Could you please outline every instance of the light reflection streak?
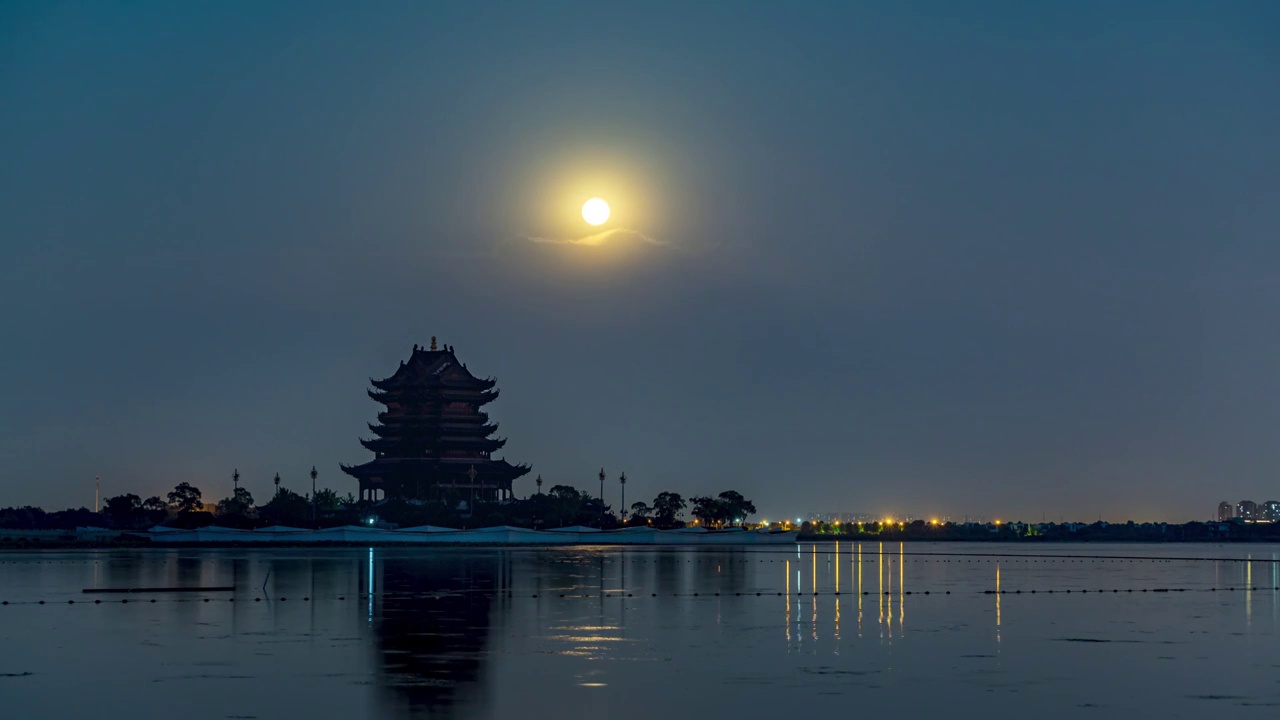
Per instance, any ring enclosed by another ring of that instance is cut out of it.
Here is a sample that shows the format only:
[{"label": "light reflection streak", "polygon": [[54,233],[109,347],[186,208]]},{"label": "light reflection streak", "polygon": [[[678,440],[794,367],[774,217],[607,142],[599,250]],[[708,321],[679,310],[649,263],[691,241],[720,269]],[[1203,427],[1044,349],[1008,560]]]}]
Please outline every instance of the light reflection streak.
[{"label": "light reflection streak", "polygon": [[369,624],[373,624],[374,606],[374,548],[370,547],[368,553],[367,582],[367,588],[366,590],[368,598],[367,609],[367,620]]},{"label": "light reflection streak", "polygon": [[905,617],[905,560],[904,543],[900,542],[899,571],[899,626],[900,632],[903,628]]},{"label": "light reflection streak", "polygon": [[1245,566],[1245,591],[1246,627],[1251,629],[1252,617],[1252,563],[1251,554],[1248,554]]},{"label": "light reflection streak", "polygon": [[788,642],[788,648],[790,648],[791,632],[790,584],[790,563],[787,559],[784,572],[785,588],[784,598],[785,610],[785,627],[786,639]]},{"label": "light reflection streak", "polygon": [[878,623],[880,629],[881,637],[883,637],[884,609],[884,584],[883,561],[883,543],[879,543],[878,562],[878,593],[877,591],[879,616]]},{"label": "light reflection streak", "polygon": [[818,638],[817,608],[818,600],[817,594],[816,543],[812,547],[812,605],[811,628],[812,639],[816,642]]},{"label": "light reflection streak", "polygon": [[816,642],[818,638],[818,623],[817,619],[818,607],[818,599],[816,593],[812,597],[811,635],[815,643],[814,649],[816,653]]},{"label": "light reflection streak", "polygon": [[862,547],[860,542],[857,547],[857,604],[858,602],[857,627],[858,637],[861,637],[863,613],[862,556]]},{"label": "light reflection streak", "polygon": [[[834,614],[835,636],[836,641],[840,640],[840,598],[836,596],[835,601]],[[835,654],[838,654],[838,645]]]},{"label": "light reflection streak", "polygon": [[[797,564],[796,579],[797,592],[795,595],[795,600],[796,604],[795,608],[796,626],[797,630],[796,637],[799,642],[802,636],[799,632],[800,616],[801,611],[800,598],[802,591],[800,563]],[[801,645],[798,642],[798,647]]]},{"label": "light reflection streak", "polygon": [[893,638],[893,609],[892,605],[893,591],[893,587],[892,583],[893,579],[893,558],[891,554],[887,560],[887,569],[886,573],[887,579],[887,589],[885,593],[886,599],[886,626],[889,638]]},{"label": "light reflection streak", "polygon": [[997,643],[1000,643],[1001,639],[1000,631],[1001,625],[1001,597],[1000,593],[1001,581],[1000,566],[998,562],[996,564],[996,591],[995,595],[996,607],[996,635]]}]

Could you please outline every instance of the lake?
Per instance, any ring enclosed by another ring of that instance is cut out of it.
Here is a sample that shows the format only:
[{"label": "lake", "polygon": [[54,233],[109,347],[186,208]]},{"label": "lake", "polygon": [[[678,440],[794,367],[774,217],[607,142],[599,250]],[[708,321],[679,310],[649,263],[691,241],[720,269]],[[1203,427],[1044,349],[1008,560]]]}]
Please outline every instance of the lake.
[{"label": "lake", "polygon": [[[0,554],[0,700],[4,718],[116,717],[195,720],[233,718],[624,718],[892,714],[898,717],[1008,715],[1035,717],[1276,717],[1280,712],[1280,547],[1257,545],[1064,545],[844,542],[749,548],[416,548],[172,549],[8,552]],[[84,588],[225,586],[233,592],[84,594]]]}]

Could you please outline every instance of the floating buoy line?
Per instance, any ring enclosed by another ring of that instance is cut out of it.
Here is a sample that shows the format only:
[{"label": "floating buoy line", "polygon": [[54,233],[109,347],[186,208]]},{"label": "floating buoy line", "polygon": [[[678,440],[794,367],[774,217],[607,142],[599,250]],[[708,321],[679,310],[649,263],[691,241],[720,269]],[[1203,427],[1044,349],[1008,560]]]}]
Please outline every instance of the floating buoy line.
[{"label": "floating buoy line", "polygon": [[[700,592],[670,593],[608,591],[603,593],[532,593],[469,591],[437,593],[357,593],[320,598],[303,597],[294,599],[301,602],[329,602],[358,601],[380,597],[385,600],[405,601],[409,600],[436,601],[447,598],[482,595],[490,599],[554,599],[587,600],[678,598],[777,597],[860,596],[942,596],[1005,595],[1104,595],[1142,593],[1158,594],[1280,591],[1280,586],[1267,587],[1263,586],[1241,587],[1230,586],[1203,588],[1146,588],[1011,590],[1007,589],[974,591],[954,594],[951,590],[921,590],[870,592],[841,592],[827,591],[786,593],[777,591]],[[180,603],[290,602],[289,596],[257,596],[250,598],[193,598],[189,597],[136,599],[50,600],[0,601],[0,607],[27,605],[175,604]]]}]

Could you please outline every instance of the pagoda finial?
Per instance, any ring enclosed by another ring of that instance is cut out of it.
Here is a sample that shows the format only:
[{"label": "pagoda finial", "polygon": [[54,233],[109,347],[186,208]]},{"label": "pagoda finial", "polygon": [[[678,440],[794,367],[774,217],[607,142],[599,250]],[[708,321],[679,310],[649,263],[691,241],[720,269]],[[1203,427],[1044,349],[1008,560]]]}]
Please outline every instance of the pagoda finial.
[{"label": "pagoda finial", "polygon": [[437,351],[437,340],[436,336],[432,336],[431,340],[430,351]]}]

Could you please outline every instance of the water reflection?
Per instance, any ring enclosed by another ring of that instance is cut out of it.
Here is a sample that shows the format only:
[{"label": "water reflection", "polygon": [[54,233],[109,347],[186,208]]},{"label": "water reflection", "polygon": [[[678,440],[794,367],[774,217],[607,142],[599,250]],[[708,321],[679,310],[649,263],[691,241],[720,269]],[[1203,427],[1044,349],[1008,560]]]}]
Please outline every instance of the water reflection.
[{"label": "water reflection", "polygon": [[383,691],[384,707],[406,717],[422,714],[438,716],[447,709],[466,709],[459,717],[475,711],[484,698],[486,647],[492,630],[502,623],[504,608],[500,595],[510,558],[506,553],[452,554],[446,558],[391,556],[378,561],[376,551],[370,549],[366,574],[367,600],[379,657],[377,686]]},{"label": "water reflection", "polygon": [[[1230,549],[1232,561],[1176,563],[1058,560],[984,556],[991,544],[930,556],[870,540],[772,549],[471,549],[196,550],[80,556],[79,565],[33,560],[30,568],[6,559],[0,589],[15,603],[0,610],[6,650],[0,672],[34,674],[3,679],[0,691],[19,690],[49,706],[17,705],[12,717],[70,717],[55,691],[37,695],[38,683],[60,677],[47,647],[61,647],[106,674],[93,688],[94,696],[146,692],[154,682],[197,682],[208,704],[187,713],[189,719],[285,715],[262,697],[286,697],[293,715],[400,718],[552,716],[645,718],[653,710],[628,698],[660,684],[701,688],[677,698],[699,714],[714,713],[724,695],[756,687],[779,703],[732,709],[774,713],[804,702],[822,703],[856,686],[874,710],[893,705],[876,699],[879,686],[902,688],[903,678],[959,678],[951,693],[985,692],[1015,684],[1029,696],[1041,692],[1035,678],[1068,677],[1081,701],[1127,703],[1128,693],[1106,698],[1105,681],[1135,667],[1148,697],[1156,697],[1151,676],[1178,659],[1191,665],[1201,656],[1220,658],[1236,672],[1194,691],[1216,694],[1232,683],[1270,687],[1254,665],[1273,644],[1280,626],[1280,557],[1272,548]],[[79,589],[89,586],[235,585],[235,603],[161,597],[159,604],[86,604]],[[946,714],[946,704],[926,707],[930,697],[897,694],[892,702],[911,704],[912,714]],[[1020,662],[1000,664],[998,683],[990,658],[999,658],[1005,633]],[[879,633],[863,636],[863,620],[875,593]],[[912,594],[913,633],[905,634],[905,597]],[[778,595],[784,596],[784,634],[776,634]],[[1124,660],[1112,662],[1107,642],[1120,642]],[[1187,588],[1185,593],[1140,593],[1142,588]],[[136,716],[149,720],[161,714],[143,706]],[[856,612],[856,632],[850,633],[844,614]],[[1003,604],[1010,604],[1010,627],[1003,625]],[[1265,592],[1271,592],[1272,615],[1265,614]],[[875,553],[876,584],[869,577],[871,557]],[[131,674],[110,674],[117,664]]]}]

